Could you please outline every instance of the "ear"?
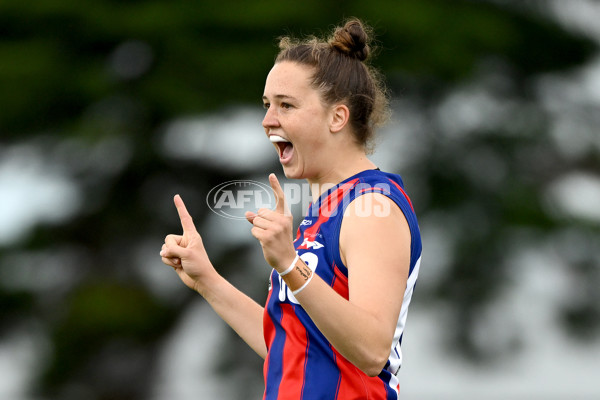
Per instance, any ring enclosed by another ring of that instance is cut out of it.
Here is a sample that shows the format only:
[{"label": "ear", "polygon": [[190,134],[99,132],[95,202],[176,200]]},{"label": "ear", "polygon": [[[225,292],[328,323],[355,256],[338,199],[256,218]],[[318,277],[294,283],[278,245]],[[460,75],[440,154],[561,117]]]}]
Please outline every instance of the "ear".
[{"label": "ear", "polygon": [[348,107],[344,104],[337,104],[332,107],[331,111],[331,115],[330,124],[329,128],[332,133],[336,133],[342,130],[346,126],[348,122],[350,117],[350,113]]}]

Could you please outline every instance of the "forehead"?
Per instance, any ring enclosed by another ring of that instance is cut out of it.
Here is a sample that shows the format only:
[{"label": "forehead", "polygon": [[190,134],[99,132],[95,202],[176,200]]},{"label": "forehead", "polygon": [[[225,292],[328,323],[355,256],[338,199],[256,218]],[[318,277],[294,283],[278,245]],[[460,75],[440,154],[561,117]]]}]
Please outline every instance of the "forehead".
[{"label": "forehead", "polygon": [[288,61],[275,64],[267,76],[264,91],[264,97],[270,98],[280,96],[300,97],[318,93],[311,86],[312,68]]}]

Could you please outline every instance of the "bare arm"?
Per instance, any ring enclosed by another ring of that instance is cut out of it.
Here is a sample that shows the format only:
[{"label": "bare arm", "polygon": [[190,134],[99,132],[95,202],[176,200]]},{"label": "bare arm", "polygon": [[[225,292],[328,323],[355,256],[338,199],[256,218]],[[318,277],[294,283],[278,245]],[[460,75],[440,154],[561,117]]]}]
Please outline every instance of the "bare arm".
[{"label": "bare arm", "polygon": [[203,296],[219,316],[232,327],[241,338],[261,357],[265,359],[267,351],[264,340],[262,323],[263,309],[259,304],[233,286],[216,271],[209,259],[202,242],[202,238],[197,231],[192,219],[180,197],[176,196],[174,200],[178,211],[183,229],[183,235],[168,235],[162,248],[160,254],[164,263],[174,268],[183,282]]}]

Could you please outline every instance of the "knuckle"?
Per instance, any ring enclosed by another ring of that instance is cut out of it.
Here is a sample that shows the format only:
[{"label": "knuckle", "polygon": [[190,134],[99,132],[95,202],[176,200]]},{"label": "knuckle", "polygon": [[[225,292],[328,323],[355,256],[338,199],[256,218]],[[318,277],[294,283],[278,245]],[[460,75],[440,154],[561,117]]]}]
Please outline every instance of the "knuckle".
[{"label": "knuckle", "polygon": [[256,211],[256,215],[255,218],[259,218],[263,216],[265,212],[265,209],[264,208],[260,208]]}]

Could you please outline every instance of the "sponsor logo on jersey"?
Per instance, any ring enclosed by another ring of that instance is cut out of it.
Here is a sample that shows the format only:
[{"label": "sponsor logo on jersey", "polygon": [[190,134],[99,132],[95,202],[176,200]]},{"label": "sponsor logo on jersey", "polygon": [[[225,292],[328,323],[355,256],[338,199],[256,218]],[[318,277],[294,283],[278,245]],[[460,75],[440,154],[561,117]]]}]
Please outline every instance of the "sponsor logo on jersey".
[{"label": "sponsor logo on jersey", "polygon": [[324,247],[324,245],[316,241],[312,241],[307,238],[304,238],[304,240],[300,246],[299,245],[298,249],[319,249]]}]

